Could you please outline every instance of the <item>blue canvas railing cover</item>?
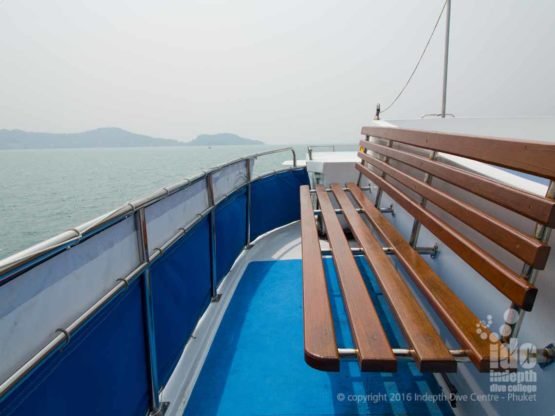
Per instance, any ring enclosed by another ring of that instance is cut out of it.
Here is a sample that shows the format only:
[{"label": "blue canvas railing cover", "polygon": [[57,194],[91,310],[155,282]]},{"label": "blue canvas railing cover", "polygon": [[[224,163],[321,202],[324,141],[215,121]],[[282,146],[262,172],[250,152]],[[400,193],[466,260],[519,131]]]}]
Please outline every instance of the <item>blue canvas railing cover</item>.
[{"label": "blue canvas railing cover", "polygon": [[[94,246],[121,224],[136,224],[111,243],[108,250],[116,250],[133,239],[145,239],[146,258],[135,257],[136,264],[124,275],[113,279],[115,286],[106,291],[81,314],[66,327],[52,328],[50,341],[30,351],[23,364],[6,376],[0,373],[0,414],[58,414],[62,413],[97,414],[141,414],[159,407],[158,394],[167,382],[198,320],[210,303],[214,285],[218,285],[228,273],[237,257],[248,243],[268,231],[299,219],[298,188],[309,181],[306,169],[296,167],[251,179],[252,164],[257,155],[224,165],[244,166],[246,171],[237,168],[236,188],[215,198],[215,205],[210,206],[203,193],[197,193],[196,211],[187,224],[177,224],[173,233],[163,244],[157,244],[161,239],[153,230],[154,225],[164,227],[164,221],[183,217],[179,212],[189,212],[186,199],[154,215],[156,204],[202,181],[209,183],[208,178],[222,167],[128,205],[105,216],[97,223],[90,223],[53,241],[49,251],[47,243],[42,245],[40,253],[28,253],[10,264],[0,262],[0,296],[41,264],[44,269],[59,255],[70,256],[73,250],[89,240]],[[100,255],[90,260],[103,266]],[[215,217],[213,233],[210,224],[210,214]],[[148,319],[148,308],[152,308],[152,323]],[[72,302],[72,294],[66,293],[67,302]],[[106,269],[98,267],[98,274]],[[210,249],[215,240],[215,250]]]}]

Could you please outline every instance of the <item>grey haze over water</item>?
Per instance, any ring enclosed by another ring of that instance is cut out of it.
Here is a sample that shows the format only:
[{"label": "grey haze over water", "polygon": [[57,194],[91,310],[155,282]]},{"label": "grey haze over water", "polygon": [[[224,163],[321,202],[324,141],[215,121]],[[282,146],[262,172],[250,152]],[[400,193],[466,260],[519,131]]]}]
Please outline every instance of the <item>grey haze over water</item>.
[{"label": "grey haze over water", "polygon": [[[116,208],[129,201],[145,195],[226,161],[278,147],[265,145],[250,145],[252,146],[172,147],[23,150],[0,150],[0,259],[68,229],[85,222]],[[281,153],[258,159],[255,165],[255,175],[282,167],[280,162],[291,159],[291,153]],[[302,160],[307,147],[298,145],[294,147]]]},{"label": "grey haze over water", "polygon": [[[385,108],[402,88],[419,57],[445,0],[337,1],[175,0],[158,1],[144,0],[54,0],[4,0],[0,5],[0,65],[3,82],[0,97],[0,128],[34,131],[76,132],[103,126],[116,126],[157,137],[192,138],[201,133],[233,132],[245,137],[261,138],[268,143],[293,143],[297,137],[304,143],[329,142],[342,137],[346,144],[372,116],[377,102]],[[551,116],[555,114],[555,59],[553,55],[555,34],[555,0],[461,0],[453,2],[451,20],[447,111],[461,117]],[[440,111],[442,93],[445,22],[443,18],[418,71],[401,99],[384,115],[388,120],[414,118]]]}]

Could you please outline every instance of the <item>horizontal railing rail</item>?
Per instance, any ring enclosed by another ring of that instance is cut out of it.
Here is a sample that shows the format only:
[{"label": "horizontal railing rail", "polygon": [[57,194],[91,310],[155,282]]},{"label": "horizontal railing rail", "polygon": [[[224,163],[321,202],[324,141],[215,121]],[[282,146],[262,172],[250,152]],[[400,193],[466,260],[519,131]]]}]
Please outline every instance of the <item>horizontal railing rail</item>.
[{"label": "horizontal railing rail", "polygon": [[7,379],[0,384],[0,399],[4,397],[10,390],[22,380],[48,356],[69,342],[72,336],[102,308],[107,303],[121,292],[129,287],[129,286],[136,278],[142,274],[148,265],[148,262],[143,262],[126,276],[119,279],[112,289],[111,289],[66,328],[56,330],[56,336],[30,359]]},{"label": "horizontal railing rail", "polygon": [[262,152],[236,159],[214,167],[195,176],[184,180],[167,187],[162,188],[145,197],[129,202],[110,212],[78,226],[70,229],[10,256],[0,260],[0,287],[20,274],[41,263],[49,258],[78,244],[95,234],[112,225],[132,215],[138,210],[146,207],[179,191],[196,182],[205,178],[209,175],[242,161],[253,160],[265,156],[282,152],[291,152],[293,159],[293,167],[297,168],[297,159],[295,150],[291,147],[285,147]]},{"label": "horizontal railing rail", "polygon": [[[116,279],[113,286],[67,326],[54,331],[53,338],[48,342],[5,380],[0,380],[0,401],[4,399],[15,387],[29,376],[48,356],[66,345],[75,334],[107,304],[118,295],[128,289],[131,283],[142,275],[146,282],[151,265],[161,257],[163,253],[171,247],[206,217],[210,216],[210,229],[211,247],[215,247],[215,216],[216,208],[223,203],[237,191],[245,187],[247,192],[247,247],[250,242],[250,217],[251,203],[250,196],[252,184],[270,175],[298,169],[295,151],[291,146],[258,153],[224,163],[193,177],[157,191],[147,196],[128,203],[113,211],[0,261],[0,287],[18,276],[68,249],[72,248],[113,225],[135,215],[135,226],[140,249],[139,264],[126,275]],[[206,190],[208,194],[208,206],[197,214],[186,226],[176,227],[176,232],[158,247],[153,247],[150,252],[147,244],[145,210],[149,206],[200,181],[206,181]],[[214,191],[213,175],[225,168],[245,162],[246,177],[239,185],[232,188],[216,201]],[[294,166],[272,171],[268,174],[252,177],[253,164],[257,158],[288,151],[292,153]],[[157,410],[161,404],[156,399],[159,388],[155,362],[154,329],[151,322],[144,322],[148,338],[150,360],[151,410]],[[213,301],[216,294],[216,263],[214,257],[216,253],[212,250],[210,254],[211,260],[211,280]],[[145,300],[147,308],[152,307],[151,300],[148,296]],[[150,291],[147,283],[146,292]]]},{"label": "horizontal railing rail", "polygon": [[307,146],[308,161],[309,160],[313,160],[312,156],[315,149],[320,149],[325,148],[332,149],[332,152],[335,152],[335,145],[310,145],[312,146]]}]

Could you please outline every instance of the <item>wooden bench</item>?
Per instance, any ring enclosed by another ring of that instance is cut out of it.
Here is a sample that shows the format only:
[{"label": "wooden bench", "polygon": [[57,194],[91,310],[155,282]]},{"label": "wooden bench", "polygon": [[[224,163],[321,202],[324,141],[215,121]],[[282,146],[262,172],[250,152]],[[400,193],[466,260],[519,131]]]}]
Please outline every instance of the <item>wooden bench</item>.
[{"label": "wooden bench", "polygon": [[[540,143],[379,127],[364,127],[362,133],[367,137],[360,144],[358,171],[379,189],[374,202],[357,184],[318,186],[313,190],[301,186],[301,211],[305,360],[313,368],[338,372],[341,355],[347,355],[337,345],[315,216],[320,215],[330,247],[354,343],[349,353],[356,355],[362,371],[395,371],[399,351],[391,347],[356,262],[345,231],[336,215],[343,215],[350,231],[368,262],[409,344],[408,351],[421,371],[456,372],[458,358],[467,357],[481,372],[499,368],[499,361],[506,360],[509,355],[503,344],[485,328],[477,329],[480,320],[434,271],[415,247],[419,225],[425,227],[508,299],[518,311],[531,311],[537,292],[534,282],[536,271],[545,267],[550,249],[546,243],[550,228],[555,225],[555,188],[551,181],[546,198],[525,192],[448,163],[441,153],[459,156],[555,180],[555,145]],[[447,192],[434,187],[433,177],[514,212],[537,223],[534,235],[528,235],[500,218],[458,198],[459,192]],[[412,241],[408,242],[379,209],[382,191],[414,218]],[[407,275],[460,345],[459,350],[449,350],[407,282]],[[475,231],[523,263],[522,273],[515,271],[492,253],[490,245],[480,245],[461,228],[452,225],[459,222]],[[398,272],[388,254],[394,254],[405,272]],[[317,202],[319,209],[315,212],[313,202]]]}]

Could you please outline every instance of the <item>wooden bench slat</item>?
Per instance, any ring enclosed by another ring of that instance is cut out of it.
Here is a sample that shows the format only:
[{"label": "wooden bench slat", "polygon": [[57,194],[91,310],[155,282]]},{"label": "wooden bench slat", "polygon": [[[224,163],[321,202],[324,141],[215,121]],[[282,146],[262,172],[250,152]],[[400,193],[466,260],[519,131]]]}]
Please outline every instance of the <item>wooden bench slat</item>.
[{"label": "wooden bench slat", "polygon": [[490,345],[500,346],[499,342],[492,344],[489,338],[490,333],[488,329],[482,328],[488,336],[488,340],[482,340],[476,330],[476,324],[480,321],[473,313],[449,288],[418,253],[414,250],[404,238],[354,183],[347,185],[355,199],[385,242],[394,249],[396,256],[436,312],[463,348],[468,349],[470,359],[480,371],[490,371]]},{"label": "wooden bench slat", "polygon": [[414,357],[420,371],[447,372],[454,372],[457,368],[457,363],[443,342],[427,316],[415,298],[412,292],[387,256],[383,251],[381,245],[372,233],[339,184],[333,184],[331,188],[342,209],[350,229],[362,248],[375,275],[395,314],[402,329],[415,353]]},{"label": "wooden bench slat", "polygon": [[339,371],[339,358],[325,274],[323,266],[319,241],[310,194],[308,186],[304,185],[300,190],[301,218],[302,267],[303,279],[303,299],[305,360],[312,368],[328,371]]},{"label": "wooden bench slat", "polygon": [[358,154],[361,159],[379,169],[450,214],[488,238],[528,264],[538,269],[544,269],[549,255],[550,247],[533,238],[498,220],[462,201],[456,199],[442,191],[438,190],[394,167],[366,154],[359,152]]},{"label": "wooden bench slat", "polygon": [[555,201],[531,194],[495,181],[483,176],[443,163],[438,162],[425,157],[375,143],[360,140],[360,145],[368,150],[391,158],[406,164],[482,197],[501,206],[535,221],[555,228]]},{"label": "wooden bench slat", "polygon": [[406,144],[438,151],[469,158],[475,160],[500,166],[555,180],[555,145],[544,142],[515,140],[427,131],[381,127],[362,127],[362,135],[387,139]]},{"label": "wooden bench slat", "polygon": [[449,225],[432,214],[375,173],[360,164],[356,164],[356,169],[384,190],[406,210],[426,227],[472,267],[483,276],[502,293],[519,306],[525,310],[531,310],[537,292],[536,288],[476,245]]},{"label": "wooden bench slat", "polygon": [[396,370],[396,360],[362,277],[341,226],[325,188],[321,185],[316,185],[316,191],[320,207],[337,272],[338,278],[342,292],[346,311],[348,316],[361,370],[366,371],[384,371],[391,372]]}]

